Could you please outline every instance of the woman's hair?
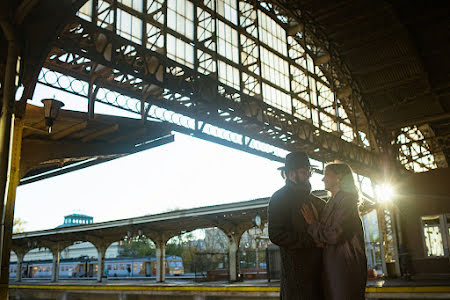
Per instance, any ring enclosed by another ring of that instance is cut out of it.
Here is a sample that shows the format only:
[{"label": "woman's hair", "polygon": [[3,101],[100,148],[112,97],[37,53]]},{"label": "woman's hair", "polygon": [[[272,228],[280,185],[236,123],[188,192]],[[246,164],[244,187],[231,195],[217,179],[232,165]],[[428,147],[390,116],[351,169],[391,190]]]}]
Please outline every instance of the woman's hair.
[{"label": "woman's hair", "polygon": [[347,164],[342,162],[336,161],[334,162],[328,163],[325,167],[325,169],[327,169],[333,172],[337,175],[342,175],[342,177],[340,181],[341,190],[346,192],[356,194],[358,197],[359,193],[359,192],[354,180],[352,168]]}]

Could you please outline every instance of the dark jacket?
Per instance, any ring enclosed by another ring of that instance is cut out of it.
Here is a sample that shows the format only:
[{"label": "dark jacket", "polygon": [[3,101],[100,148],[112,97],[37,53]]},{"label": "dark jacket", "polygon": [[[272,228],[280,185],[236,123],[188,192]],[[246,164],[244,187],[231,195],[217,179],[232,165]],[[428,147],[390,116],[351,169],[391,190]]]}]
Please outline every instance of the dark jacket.
[{"label": "dark jacket", "polygon": [[316,242],[324,242],[325,246],[323,254],[324,266],[324,289],[327,300],[361,300],[365,299],[365,291],[367,275],[367,265],[365,251],[364,236],[362,224],[359,214],[357,204],[357,195],[355,194],[340,191],[328,202],[321,215],[320,222],[308,226],[308,231]]},{"label": "dark jacket", "polygon": [[311,206],[311,202],[320,214],[325,205],[324,201],[310,194],[310,184],[295,185],[294,183],[287,181],[286,185],[275,193],[270,200],[268,211],[269,221],[268,227],[270,240],[280,248],[282,267],[280,289],[281,299],[286,300],[321,300],[323,291],[321,283],[322,267],[322,248],[317,248],[314,241],[307,232],[307,224],[301,212],[301,207],[303,203]]}]

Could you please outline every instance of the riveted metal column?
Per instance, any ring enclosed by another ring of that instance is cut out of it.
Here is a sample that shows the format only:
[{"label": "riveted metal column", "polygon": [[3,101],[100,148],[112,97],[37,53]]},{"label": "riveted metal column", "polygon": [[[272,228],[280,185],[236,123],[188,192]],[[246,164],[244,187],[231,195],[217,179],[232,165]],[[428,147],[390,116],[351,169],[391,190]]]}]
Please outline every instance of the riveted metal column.
[{"label": "riveted metal column", "polygon": [[[8,299],[9,268],[10,255],[12,240],[12,229],[13,225],[16,191],[20,178],[20,159],[22,139],[23,125],[23,120],[18,118],[14,120],[14,126],[11,155],[12,153],[9,175],[6,203],[2,216],[1,241],[1,261],[0,284],[1,284],[0,291],[0,299]],[[3,202],[1,206],[3,207]]]},{"label": "riveted metal column", "polygon": [[59,247],[51,249],[51,250],[53,254],[52,273],[52,277],[51,281],[53,282],[57,282],[59,279],[59,270],[60,256],[60,252]]},{"label": "riveted metal column", "polygon": [[391,221],[392,233],[393,245],[394,265],[394,276],[396,277],[400,277],[401,275],[400,263],[399,254],[399,250],[398,233],[397,229],[399,228],[397,225],[398,220],[397,219],[397,214],[395,213],[396,207],[394,207],[391,203],[390,210]]},{"label": "riveted metal column", "polygon": [[23,262],[25,254],[24,253],[16,252],[17,259],[16,276],[16,282],[21,282],[22,280],[22,270]]},{"label": "riveted metal column", "polygon": [[102,280],[105,268],[105,256],[107,248],[105,247],[97,247],[98,255],[98,265],[97,276],[97,280],[98,282],[102,282]]},{"label": "riveted metal column", "polygon": [[[1,27],[8,40],[8,51],[4,76],[4,82],[2,87],[3,101],[0,122],[0,193],[1,197],[0,208],[0,218],[2,218],[2,224],[0,232],[1,253],[0,278],[0,299],[8,299],[9,266],[10,248],[11,240],[10,242],[12,232],[8,234],[9,231],[12,231],[12,222],[9,228],[9,222],[3,217],[7,214],[8,209],[4,207],[5,199],[8,189],[8,173],[10,157],[11,143],[11,131],[16,89],[16,69],[18,61],[18,42],[15,36],[14,29],[10,23],[2,19],[0,22]],[[12,203],[12,209],[14,209],[14,203]],[[5,237],[6,234],[10,237]]]},{"label": "riveted metal column", "polygon": [[377,219],[379,235],[380,246],[382,265],[382,270],[384,275],[387,276],[386,254],[385,249],[385,243],[384,239],[385,235],[384,224],[384,209],[380,206],[382,205],[378,205],[376,210],[377,212]]},{"label": "riveted metal column", "polygon": [[164,282],[165,280],[165,249],[167,240],[163,239],[157,241],[155,241],[156,249],[156,281],[159,282]]},{"label": "riveted metal column", "polygon": [[[3,93],[3,99],[0,123],[0,187],[1,199],[5,198],[7,191],[7,186],[8,172],[10,153],[10,145],[12,121],[15,100],[16,84],[16,68],[18,61],[18,49],[15,41],[9,41],[7,61],[6,63],[4,84],[2,89]],[[3,204],[2,206],[1,211],[3,213]]]}]

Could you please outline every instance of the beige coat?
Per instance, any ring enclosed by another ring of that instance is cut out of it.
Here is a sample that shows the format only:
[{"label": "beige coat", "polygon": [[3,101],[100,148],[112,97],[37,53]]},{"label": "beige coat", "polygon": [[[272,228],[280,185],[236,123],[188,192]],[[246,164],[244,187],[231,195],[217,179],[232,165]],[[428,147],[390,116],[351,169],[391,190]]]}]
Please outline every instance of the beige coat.
[{"label": "beige coat", "polygon": [[324,272],[323,284],[325,291],[326,300],[354,300],[365,299],[365,290],[367,275],[367,264],[365,252],[364,236],[362,224],[358,211],[356,194],[340,191],[327,203],[320,217],[320,222],[308,226],[308,233],[312,236],[316,243],[323,242],[325,245],[323,254]]}]

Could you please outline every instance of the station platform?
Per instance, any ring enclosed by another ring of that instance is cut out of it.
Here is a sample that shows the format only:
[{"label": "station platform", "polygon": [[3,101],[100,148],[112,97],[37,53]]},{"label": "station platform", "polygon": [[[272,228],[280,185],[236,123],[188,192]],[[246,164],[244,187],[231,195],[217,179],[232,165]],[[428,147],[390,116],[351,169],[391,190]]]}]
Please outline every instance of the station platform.
[{"label": "station platform", "polygon": [[[73,299],[88,300],[118,299],[123,300],[159,299],[163,300],[170,299],[182,300],[189,299],[200,300],[249,299],[269,300],[279,299],[279,282],[273,282],[269,283],[265,280],[250,280],[243,282],[231,283],[222,281],[203,283],[197,283],[187,280],[179,280],[162,283],[132,280],[110,281],[103,283],[98,283],[94,281],[62,281],[57,283],[41,280],[43,281],[25,281],[19,284],[11,282],[9,287],[10,291],[10,299],[58,299],[69,300]],[[369,281],[366,291],[366,299],[450,299],[450,281],[419,282],[395,280],[379,280],[377,281]]]}]

